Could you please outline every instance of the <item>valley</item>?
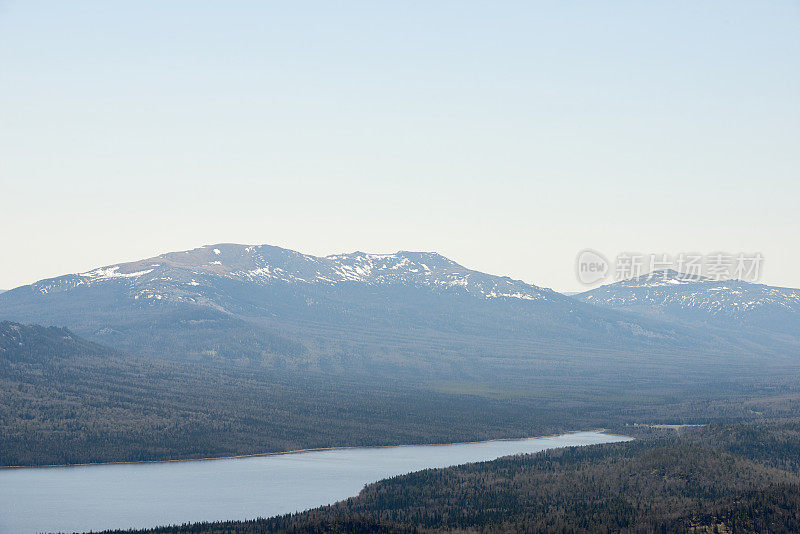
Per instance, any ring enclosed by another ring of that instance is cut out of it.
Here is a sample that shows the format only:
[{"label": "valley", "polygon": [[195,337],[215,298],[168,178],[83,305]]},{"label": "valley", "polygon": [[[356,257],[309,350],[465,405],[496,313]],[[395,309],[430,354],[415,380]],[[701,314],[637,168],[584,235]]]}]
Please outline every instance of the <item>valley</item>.
[{"label": "valley", "polygon": [[[36,466],[177,460],[254,455],[309,449],[433,444],[521,438],[600,428],[638,439],[634,445],[600,446],[598,453],[543,453],[542,458],[560,458],[557,473],[534,457],[488,462],[472,475],[471,467],[449,467],[431,480],[425,472],[400,477],[399,493],[386,493],[395,479],[379,482],[352,499],[303,514],[242,523],[200,523],[156,532],[321,532],[357,531],[402,532],[423,526],[432,532],[481,526],[503,532],[513,520],[518,527],[550,530],[577,524],[577,517],[531,507],[531,487],[542,487],[538,496],[596,518],[585,527],[640,529],[643,521],[676,531],[709,521],[746,520],[738,503],[766,498],[764,491],[790,492],[798,469],[792,459],[796,407],[800,397],[800,356],[786,321],[762,328],[780,310],[793,315],[793,293],[761,288],[752,290],[781,298],[780,304],[739,305],[737,299],[752,299],[748,292],[695,281],[659,285],[649,278],[622,283],[625,299],[609,296],[615,287],[585,294],[569,297],[519,281],[474,272],[436,254],[400,252],[392,255],[356,254],[317,258],[273,247],[215,245],[39,282],[0,294],[0,464],[4,466]],[[692,495],[668,482],[637,478],[642,499],[632,501],[626,485],[594,487],[584,477],[628,477],[648,469],[670,469],[681,481],[700,466],[710,475],[701,485],[713,489],[701,506],[710,516],[687,504]],[[445,495],[463,490],[462,477],[474,476],[476,488],[493,479],[502,489],[487,486],[456,522]],[[620,508],[605,509],[563,490],[572,484],[585,496],[618,492]],[[687,289],[707,292],[725,305],[684,298]],[[403,507],[409,498],[433,503],[423,513]],[[507,478],[510,464],[532,478]],[[749,484],[741,485],[730,477],[743,469]],[[666,499],[664,507],[648,508],[657,494]],[[685,463],[666,464],[672,454],[687,458]],[[769,436],[775,441],[766,449],[757,445]],[[645,301],[658,313],[630,303]],[[734,309],[729,321],[715,318]]]}]

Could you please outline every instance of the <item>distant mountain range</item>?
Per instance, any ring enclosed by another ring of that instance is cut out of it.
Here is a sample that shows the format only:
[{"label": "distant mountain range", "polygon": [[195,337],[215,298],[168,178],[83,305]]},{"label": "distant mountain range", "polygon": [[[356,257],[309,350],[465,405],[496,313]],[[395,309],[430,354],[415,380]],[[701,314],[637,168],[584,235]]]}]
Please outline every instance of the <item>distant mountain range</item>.
[{"label": "distant mountain range", "polygon": [[486,299],[546,300],[557,296],[553,291],[508,278],[488,275],[470,270],[436,253],[403,251],[392,254],[368,254],[363,252],[317,257],[269,245],[255,246],[220,244],[182,252],[175,252],[144,260],[99,268],[88,272],[40,281],[30,286],[30,290],[43,294],[95,287],[126,286],[129,297],[135,300],[191,303],[223,309],[229,304],[216,289],[218,280],[227,280],[254,286],[294,285],[299,286],[334,286],[338,284],[373,286],[393,286],[424,287],[436,291],[460,289],[473,296]]},{"label": "distant mountain range", "polygon": [[578,299],[584,302],[612,309],[638,313],[662,319],[700,326],[707,326],[774,335],[787,339],[800,341],[800,290],[745,282],[738,280],[714,280],[706,277],[689,275],[671,270],[659,270],[639,277],[608,285],[576,295]]},{"label": "distant mountain range", "polygon": [[[355,253],[318,257],[268,245],[217,244],[39,281],[0,294],[0,319],[64,326],[95,342],[147,356],[172,359],[199,359],[336,372],[364,371],[393,377],[410,371],[453,376],[462,373],[484,376],[488,373],[513,374],[521,365],[533,373],[541,362],[585,361],[595,353],[594,364],[622,360],[644,365],[643,354],[653,361],[675,361],[677,356],[699,362],[698,354],[713,354],[727,358],[783,354],[796,345],[787,333],[791,318],[778,330],[761,329],[755,338],[723,321],[712,332],[696,321],[672,320],[672,311],[655,312],[660,306],[671,311],[673,301],[687,302],[682,287],[703,287],[707,296],[694,298],[699,310],[713,309],[713,304],[703,304],[711,295],[731,306],[740,285],[722,286],[684,280],[675,275],[658,286],[644,279],[616,284],[572,297],[517,280],[474,271],[436,253],[403,251],[392,254]],[[776,308],[765,305],[740,307],[739,314],[763,315]],[[785,317],[796,317],[796,308],[786,308]],[[788,293],[780,297],[788,303],[794,298]],[[758,289],[766,297],[771,289]]]}]

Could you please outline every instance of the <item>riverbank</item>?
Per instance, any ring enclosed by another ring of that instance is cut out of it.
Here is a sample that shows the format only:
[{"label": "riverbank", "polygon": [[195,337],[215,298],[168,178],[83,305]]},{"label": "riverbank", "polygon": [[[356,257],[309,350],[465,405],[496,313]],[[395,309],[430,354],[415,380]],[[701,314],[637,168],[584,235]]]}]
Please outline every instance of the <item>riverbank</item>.
[{"label": "riverbank", "polygon": [[379,449],[422,446],[429,447],[463,445],[510,441],[539,440],[584,432],[592,432],[617,437],[629,438],[629,436],[608,433],[605,428],[599,429],[569,431],[564,433],[522,438],[497,438],[485,440],[442,443],[418,443],[390,445],[360,446],[339,446],[297,449],[285,451],[279,451],[237,455],[176,459],[131,461],[90,462],[84,463],[36,465],[0,466],[0,470],[13,469],[36,469],[120,465],[158,464],[225,460],[264,457],[326,451],[358,449]]}]

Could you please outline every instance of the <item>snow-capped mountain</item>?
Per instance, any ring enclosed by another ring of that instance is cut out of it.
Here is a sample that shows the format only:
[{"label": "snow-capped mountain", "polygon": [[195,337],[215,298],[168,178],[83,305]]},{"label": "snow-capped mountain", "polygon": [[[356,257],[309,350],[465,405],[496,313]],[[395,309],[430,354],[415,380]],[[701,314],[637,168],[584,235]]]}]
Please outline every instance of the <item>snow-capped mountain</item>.
[{"label": "snow-capped mountain", "polygon": [[222,279],[261,286],[296,284],[307,286],[332,286],[345,283],[379,286],[401,285],[445,290],[458,289],[474,297],[489,299],[545,300],[556,296],[553,291],[505,277],[492,276],[468,269],[436,253],[402,251],[392,254],[370,254],[359,252],[319,257],[267,245],[251,246],[232,244],[219,244],[182,252],[175,252],[139,261],[102,267],[83,273],[42,280],[31,285],[30,290],[43,294],[95,287],[112,286],[125,287],[134,300],[185,302],[207,305],[215,304],[208,290]]},{"label": "snow-capped mountain", "polygon": [[583,302],[624,311],[644,313],[664,318],[695,324],[703,324],[718,327],[742,327],[753,328],[797,338],[800,334],[800,290],[752,283],[739,280],[719,280],[667,270],[660,270],[638,277],[607,285],[574,296]]},{"label": "snow-capped mountain", "polygon": [[643,352],[663,354],[704,350],[736,352],[738,340],[725,336],[710,338],[700,329],[673,325],[645,317],[600,308],[520,280],[476,272],[436,253],[403,251],[391,254],[351,253],[320,257],[267,245],[258,246],[219,244],[47,279],[0,294],[0,319],[67,327],[90,341],[148,356],[184,358],[262,359],[279,357],[296,362],[319,357],[325,361],[372,362],[378,353],[387,366],[396,366],[399,360],[446,370],[448,358],[492,358],[492,365],[531,354],[575,354],[584,357],[593,351],[628,351],[637,360]]}]

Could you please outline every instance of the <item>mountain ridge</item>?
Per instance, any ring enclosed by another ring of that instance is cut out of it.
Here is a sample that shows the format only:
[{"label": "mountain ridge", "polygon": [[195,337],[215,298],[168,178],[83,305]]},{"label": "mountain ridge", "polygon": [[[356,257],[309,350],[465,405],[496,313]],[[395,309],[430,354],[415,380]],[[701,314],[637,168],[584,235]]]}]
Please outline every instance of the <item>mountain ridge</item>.
[{"label": "mountain ridge", "polygon": [[[157,280],[172,281],[167,276],[176,277],[175,281],[183,284],[183,295],[171,295],[179,300],[195,300],[192,296],[200,292],[190,289],[201,285],[200,276],[215,276],[256,283],[261,285],[280,282],[292,282],[312,284],[333,284],[349,282],[358,282],[369,285],[394,284],[398,283],[446,287],[461,286],[474,295],[489,298],[515,298],[527,300],[545,299],[554,295],[555,291],[510,278],[492,275],[467,268],[435,252],[400,251],[387,254],[376,254],[360,252],[315,256],[269,245],[244,245],[229,243],[219,243],[185,251],[171,252],[141,260],[108,265],[84,272],[44,279],[25,286],[42,294],[114,280],[128,279],[133,285],[141,285],[142,280],[153,285]],[[166,295],[143,288],[135,298],[162,300]]]},{"label": "mountain ridge", "polygon": [[0,319],[65,326],[92,341],[137,354],[162,358],[217,359],[280,367],[378,371],[388,376],[406,373],[410,369],[484,376],[488,372],[514,373],[517,368],[543,365],[536,362],[584,360],[592,354],[615,354],[643,366],[649,358],[686,359],[697,353],[711,353],[728,358],[780,353],[770,340],[745,341],[737,332],[708,332],[692,326],[671,324],[642,315],[595,306],[533,284],[471,270],[437,253],[400,251],[388,254],[350,253],[319,257],[269,245],[245,245],[220,243],[47,279],[0,294]]},{"label": "mountain ridge", "polygon": [[746,326],[800,340],[800,289],[790,288],[753,283],[736,279],[718,280],[706,277],[690,275],[670,270],[662,270],[607,285],[575,295],[576,299],[589,304],[621,311],[635,312],[690,324],[701,325],[737,327]]}]

